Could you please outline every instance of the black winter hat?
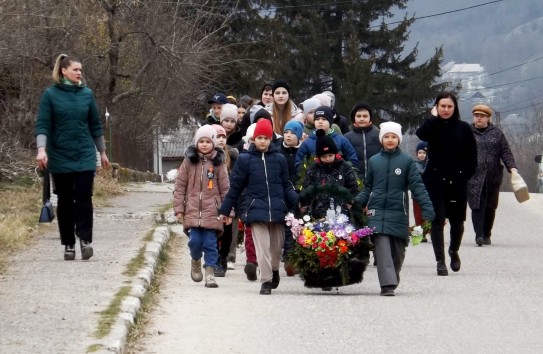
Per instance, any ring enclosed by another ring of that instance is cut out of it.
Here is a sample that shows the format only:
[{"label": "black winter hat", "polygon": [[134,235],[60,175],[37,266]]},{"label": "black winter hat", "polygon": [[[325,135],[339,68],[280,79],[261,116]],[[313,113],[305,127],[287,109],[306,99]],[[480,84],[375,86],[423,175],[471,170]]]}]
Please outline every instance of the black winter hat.
[{"label": "black winter hat", "polygon": [[273,82],[272,87],[272,93],[275,92],[276,89],[280,87],[282,87],[286,89],[290,97],[290,87],[287,81],[283,80],[277,80]]},{"label": "black winter hat", "polygon": [[267,109],[263,108],[261,108],[255,113],[253,122],[255,123],[259,120],[257,119],[263,118],[267,119],[271,121],[272,120],[271,115]]},{"label": "black winter hat", "polygon": [[314,116],[314,120],[318,117],[323,117],[327,119],[330,124],[330,128],[334,123],[334,115],[335,115],[333,111],[330,107],[324,106],[319,106],[319,107],[315,109]]},{"label": "black winter hat", "polygon": [[350,116],[352,124],[353,122],[354,124],[356,112],[362,109],[364,109],[368,111],[369,112],[370,120],[371,121],[373,121],[373,110],[371,106],[364,102],[359,102],[352,108]]},{"label": "black winter hat", "polygon": [[334,154],[334,155],[338,153],[338,149],[333,139],[326,135],[325,131],[322,129],[318,129],[315,133],[317,137],[316,142],[316,156],[320,158],[322,156],[328,154]]}]

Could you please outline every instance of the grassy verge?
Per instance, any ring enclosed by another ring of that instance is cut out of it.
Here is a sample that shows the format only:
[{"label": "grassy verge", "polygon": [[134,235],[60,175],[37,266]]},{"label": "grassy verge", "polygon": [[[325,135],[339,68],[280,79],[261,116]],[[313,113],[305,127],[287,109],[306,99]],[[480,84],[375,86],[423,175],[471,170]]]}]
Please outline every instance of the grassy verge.
[{"label": "grassy verge", "polygon": [[15,251],[23,247],[41,226],[37,222],[42,204],[41,199],[41,190],[38,185],[31,180],[27,180],[23,183],[5,184],[0,184],[0,272],[4,269],[5,263],[9,255]]},{"label": "grassy verge", "polygon": [[109,306],[105,310],[100,313],[101,315],[95,335],[98,338],[102,338],[106,336],[110,331],[112,326],[115,322],[119,313],[120,313],[122,301],[129,295],[131,290],[131,286],[125,286],[121,288],[115,295]]},{"label": "grassy verge", "polygon": [[[41,181],[32,176],[25,176],[13,183],[0,183],[0,273],[5,269],[5,265],[10,255],[28,244],[39,231],[52,226],[49,224],[38,224],[39,213],[42,205],[42,196]],[[104,204],[106,199],[112,196],[117,195],[122,193],[122,186],[105,171],[95,178],[94,189],[94,205],[99,206]]]},{"label": "grassy verge", "polygon": [[164,246],[159,256],[157,267],[155,272],[155,276],[148,290],[142,299],[141,308],[134,324],[131,328],[128,337],[124,353],[131,354],[141,353],[140,342],[144,335],[145,329],[151,318],[152,312],[158,300],[158,295],[160,292],[160,286],[169,264],[169,260],[168,256],[170,249],[179,247],[178,243],[182,240],[173,233]]}]

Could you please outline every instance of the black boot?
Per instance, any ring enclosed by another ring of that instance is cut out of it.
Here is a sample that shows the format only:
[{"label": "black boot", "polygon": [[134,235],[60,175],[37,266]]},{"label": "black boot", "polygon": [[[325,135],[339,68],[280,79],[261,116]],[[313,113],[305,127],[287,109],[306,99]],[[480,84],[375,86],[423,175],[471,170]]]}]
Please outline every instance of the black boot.
[{"label": "black boot", "polygon": [[449,250],[449,255],[451,258],[450,266],[452,271],[454,272],[458,272],[459,271],[461,266],[461,261],[458,252],[454,252],[451,250]]},{"label": "black boot", "polygon": [[448,276],[448,270],[446,266],[445,261],[438,261],[437,264],[437,275],[440,276]]}]

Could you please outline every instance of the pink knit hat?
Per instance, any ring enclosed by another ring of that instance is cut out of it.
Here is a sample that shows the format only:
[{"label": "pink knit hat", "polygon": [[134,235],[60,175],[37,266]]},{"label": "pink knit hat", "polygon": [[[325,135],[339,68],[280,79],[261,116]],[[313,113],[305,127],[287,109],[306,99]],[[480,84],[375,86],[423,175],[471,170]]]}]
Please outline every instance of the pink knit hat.
[{"label": "pink knit hat", "polygon": [[217,136],[217,137],[221,135],[222,135],[226,136],[226,132],[224,128],[220,125],[216,124],[213,124],[212,127],[216,130]]},{"label": "pink knit hat", "polygon": [[214,146],[216,145],[216,141],[217,131],[210,125],[205,125],[201,127],[197,130],[197,131],[194,138],[194,143],[197,145],[200,139],[205,138],[207,138],[211,140]]}]

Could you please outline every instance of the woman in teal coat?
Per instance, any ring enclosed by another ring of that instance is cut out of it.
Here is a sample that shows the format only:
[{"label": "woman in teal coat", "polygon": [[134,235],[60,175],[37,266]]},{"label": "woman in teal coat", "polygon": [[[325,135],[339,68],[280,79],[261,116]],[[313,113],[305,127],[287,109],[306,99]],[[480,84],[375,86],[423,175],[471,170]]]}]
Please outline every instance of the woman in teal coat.
[{"label": "woman in teal coat", "polygon": [[75,235],[79,236],[81,248],[81,259],[88,260],[93,254],[92,244],[93,220],[92,190],[96,164],[96,149],[100,152],[102,166],[107,167],[109,163],[105,150],[103,131],[92,91],[81,83],[81,62],[76,58],[62,54],[57,57],[53,71],[54,85],[45,90],[41,98],[38,112],[35,132],[38,151],[36,159],[41,170],[47,168],[52,175],[58,197],[57,214],[61,242],[65,247],[64,260],[75,260]]},{"label": "woman in teal coat", "polygon": [[377,260],[378,276],[381,288],[381,296],[394,296],[394,292],[400,281],[399,275],[405,256],[405,248],[409,241],[408,188],[412,193],[414,198],[419,204],[422,210],[423,220],[432,221],[435,215],[433,207],[414,161],[411,157],[403,153],[399,148],[402,137],[400,124],[393,122],[381,123],[379,138],[383,146],[382,151],[369,159],[366,177],[365,189],[359,193],[355,200],[363,206],[366,210],[368,226],[374,229],[375,252]]}]

